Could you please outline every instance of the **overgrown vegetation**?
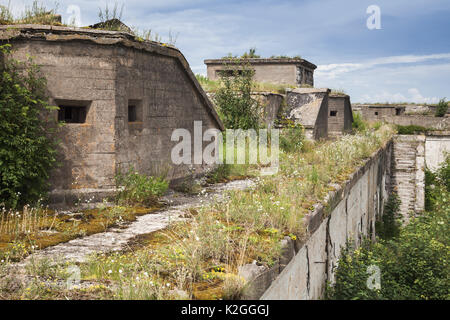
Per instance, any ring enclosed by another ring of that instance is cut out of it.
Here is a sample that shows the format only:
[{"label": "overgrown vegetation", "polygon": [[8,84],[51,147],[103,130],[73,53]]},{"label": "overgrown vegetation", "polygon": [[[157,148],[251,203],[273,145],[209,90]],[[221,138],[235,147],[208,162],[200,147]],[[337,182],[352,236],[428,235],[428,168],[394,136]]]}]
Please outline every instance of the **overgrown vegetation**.
[{"label": "overgrown vegetation", "polygon": [[381,239],[388,240],[398,237],[400,233],[400,229],[402,222],[399,212],[401,201],[397,194],[394,191],[389,197],[387,202],[384,208],[384,212],[381,221],[376,221],[376,230],[377,234]]},{"label": "overgrown vegetation", "polygon": [[214,99],[219,114],[224,125],[228,129],[256,129],[259,125],[259,115],[258,117],[259,107],[258,102],[251,96],[253,85],[253,79],[254,71],[245,66],[243,66],[242,70],[231,70],[233,74],[232,76],[222,76],[220,80],[221,84],[215,94]]},{"label": "overgrown vegetation", "polygon": [[286,153],[300,152],[307,143],[305,140],[305,135],[303,125],[297,124],[291,120],[284,120],[283,123],[282,131],[280,135],[279,145],[280,149]]},{"label": "overgrown vegetation", "polygon": [[441,99],[437,105],[436,110],[436,117],[443,117],[447,114],[448,108],[449,101],[448,103],[444,97],[443,99]]},{"label": "overgrown vegetation", "polygon": [[[427,184],[433,183],[434,188],[427,188],[426,196],[428,201],[432,200],[433,205],[424,213],[412,218],[409,224],[401,228],[398,236],[391,240],[380,239],[378,243],[365,242],[360,249],[353,250],[352,246],[348,245],[340,259],[336,273],[336,284],[328,291],[328,297],[332,299],[347,299],[430,300],[450,300],[450,270],[449,266],[450,256],[450,193],[447,187],[449,180],[447,175],[450,167],[449,157],[442,167],[434,177],[428,175]],[[367,283],[370,275],[369,266],[377,266],[381,272],[381,287],[370,289]]]},{"label": "overgrown vegetation", "polygon": [[43,4],[36,0],[34,0],[31,6],[26,6],[24,12],[20,15],[15,18],[11,11],[11,2],[8,3],[8,6],[0,6],[0,25],[19,24],[31,24],[50,25],[61,26],[61,16],[57,15],[58,6],[55,3],[55,8],[49,9]]},{"label": "overgrown vegetation", "polygon": [[153,206],[157,204],[158,200],[168,189],[168,181],[163,177],[155,177],[143,175],[135,171],[133,167],[132,167],[124,174],[120,171],[116,176],[116,185],[119,190],[116,197],[118,205],[139,206]]},{"label": "overgrown vegetation", "polygon": [[344,91],[346,90],[340,89],[332,89],[330,95],[340,96],[344,96],[348,94]]},{"label": "overgrown vegetation", "polygon": [[422,126],[414,125],[405,125],[407,126],[400,125],[396,125],[398,134],[405,135],[411,135],[425,133],[433,129],[429,129]]},{"label": "overgrown vegetation", "polygon": [[[238,267],[255,260],[260,264],[270,267],[277,262],[281,252],[281,241],[286,235],[295,240],[305,238],[303,219],[306,214],[331,191],[330,185],[344,183],[352,172],[391,137],[393,132],[390,127],[383,125],[377,130],[369,129],[362,133],[351,136],[344,136],[341,140],[316,143],[312,145],[305,143],[300,151],[281,152],[279,171],[277,175],[255,178],[255,187],[242,191],[229,191],[227,199],[209,206],[189,210],[184,217],[190,219],[171,224],[168,229],[136,238],[124,252],[94,255],[87,263],[81,264],[82,279],[93,282],[88,292],[79,289],[69,290],[41,283],[32,287],[35,298],[58,299],[66,297],[72,299],[88,296],[92,299],[238,299],[245,290],[245,283],[238,275]],[[211,179],[219,180],[230,175],[234,168],[223,166],[211,175]],[[8,293],[8,297],[15,296],[29,297],[24,288]],[[44,269],[38,266],[36,270]]]},{"label": "overgrown vegetation", "polygon": [[108,3],[107,2],[104,9],[100,8],[99,9],[98,16],[103,29],[111,31],[123,31],[120,23],[122,19],[124,7],[123,3],[119,10],[119,6],[117,2],[116,1],[112,10],[109,7]]},{"label": "overgrown vegetation", "polygon": [[353,120],[352,127],[354,132],[364,132],[367,128],[368,124],[364,121],[362,116],[361,113],[357,112],[353,112]]},{"label": "overgrown vegetation", "polygon": [[56,161],[56,141],[51,137],[57,127],[48,116],[49,112],[58,109],[48,104],[46,85],[46,79],[40,75],[40,71],[30,58],[27,62],[20,62],[10,57],[11,45],[0,46],[0,55],[4,57],[4,63],[0,68],[0,165],[2,169],[0,173],[0,204],[9,208],[36,203],[40,198],[44,197],[47,190],[49,174]]}]

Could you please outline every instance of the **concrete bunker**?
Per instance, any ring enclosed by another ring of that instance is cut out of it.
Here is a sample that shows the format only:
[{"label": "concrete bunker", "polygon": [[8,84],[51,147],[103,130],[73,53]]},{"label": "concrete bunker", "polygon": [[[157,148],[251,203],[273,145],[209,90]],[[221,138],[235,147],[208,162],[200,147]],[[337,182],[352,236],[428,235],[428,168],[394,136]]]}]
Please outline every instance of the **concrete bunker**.
[{"label": "concrete bunker", "polygon": [[330,94],[328,98],[328,106],[329,110],[328,123],[328,133],[329,135],[337,137],[350,132],[352,129],[353,117],[350,99],[349,95],[342,95]]},{"label": "concrete bunker", "polygon": [[254,70],[254,80],[257,82],[290,85],[298,87],[303,85],[314,86],[314,70],[318,67],[305,59],[297,58],[250,58],[248,59],[209,59],[204,61],[207,66],[207,75],[210,80],[218,80],[221,75],[232,75],[234,71],[240,72],[241,65],[248,65],[250,69]]},{"label": "concrete bunker", "polygon": [[185,58],[179,50],[155,42],[138,41],[129,33],[52,26],[30,25],[0,26],[0,44],[10,43],[13,49],[12,58],[23,61],[32,56],[46,78],[51,105],[59,106],[60,110],[54,112],[54,118],[66,122],[57,135],[60,141],[59,160],[60,166],[54,169],[50,177],[52,203],[69,203],[94,197],[97,201],[115,190],[115,173],[133,166],[138,172],[149,175],[166,175],[169,180],[174,181],[205,172],[207,165],[173,165],[171,159],[171,148],[179,142],[170,141],[173,129],[182,128],[193,134],[194,121],[201,121],[203,131],[211,128],[223,130],[223,126],[213,106],[198,83]]},{"label": "concrete bunker", "polygon": [[303,125],[305,132],[307,138],[316,140],[328,138],[328,101],[330,89],[300,88],[288,92],[286,100],[287,105],[283,116],[287,119],[293,120],[296,123]]}]

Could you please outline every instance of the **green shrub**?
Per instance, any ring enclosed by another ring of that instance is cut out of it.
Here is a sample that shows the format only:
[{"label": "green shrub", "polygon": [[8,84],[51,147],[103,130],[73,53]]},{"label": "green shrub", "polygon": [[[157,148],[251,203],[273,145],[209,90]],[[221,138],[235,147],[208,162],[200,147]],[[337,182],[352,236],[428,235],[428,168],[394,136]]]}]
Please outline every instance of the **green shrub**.
[{"label": "green shrub", "polygon": [[357,112],[353,112],[353,120],[352,127],[354,131],[359,132],[364,132],[367,128],[367,124],[363,119],[361,113]]},{"label": "green shrub", "polygon": [[222,164],[217,166],[214,170],[207,174],[207,182],[212,184],[216,183],[225,182],[228,180],[231,173],[231,169],[232,165],[228,164]]},{"label": "green shrub", "polygon": [[437,175],[433,172],[427,168],[426,167],[425,174],[425,209],[426,211],[430,211],[434,209],[435,204],[437,197],[436,191]]},{"label": "green shrub", "polygon": [[162,196],[168,189],[168,182],[162,177],[155,177],[142,175],[137,172],[131,167],[125,175],[120,172],[116,175],[116,185],[119,190],[116,196],[117,202],[120,205],[138,205],[151,206],[157,204],[158,198]]},{"label": "green shrub", "polygon": [[401,201],[396,193],[392,193],[389,197],[384,209],[383,215],[381,221],[377,221],[376,226],[376,231],[380,238],[386,240],[394,238],[398,236],[400,232],[401,222],[399,211]]},{"label": "green shrub", "polygon": [[426,167],[425,174],[425,210],[430,211],[434,210],[436,202],[440,195],[442,188],[445,188],[447,192],[450,192],[450,154],[447,154],[445,160],[437,171],[433,172]]},{"label": "green shrub", "polygon": [[218,112],[224,124],[227,129],[257,129],[259,126],[259,115],[258,117],[259,106],[256,100],[251,97],[253,85],[252,79],[255,72],[246,66],[241,66],[241,71],[231,70],[233,74],[232,76],[223,75],[220,79],[221,84],[216,93],[214,99],[218,108]]},{"label": "green shrub", "polygon": [[2,45],[0,49],[0,62],[4,58],[4,64],[0,66],[0,194],[0,203],[12,208],[26,204],[33,204],[45,195],[48,185],[49,173],[56,160],[56,141],[50,136],[55,132],[56,122],[49,119],[48,113],[58,108],[49,106],[46,90],[46,80],[40,75],[38,67],[30,60],[26,62],[19,62],[9,57],[11,45]]},{"label": "green shrub", "polygon": [[301,151],[304,145],[305,137],[304,130],[303,126],[296,124],[291,123],[291,124],[283,128],[281,132],[279,143],[280,149],[287,153],[297,152]]},{"label": "green shrub", "polygon": [[425,133],[430,130],[426,128],[421,126],[415,125],[406,125],[408,126],[397,125],[397,130],[398,134],[405,135],[412,135],[421,133]]},{"label": "green shrub", "polygon": [[440,168],[437,171],[437,176],[440,181],[440,184],[444,186],[447,190],[449,193],[450,191],[450,153],[448,153],[447,152],[445,161],[441,164]]},{"label": "green shrub", "polygon": [[[416,300],[420,299],[427,300],[433,299],[438,300],[450,299],[450,263],[450,194],[439,179],[435,181],[434,203],[433,210],[424,213],[412,218],[409,224],[401,228],[398,237],[391,240],[382,240],[378,243],[365,242],[361,248],[355,250],[349,245],[344,249],[336,271],[336,282],[333,286],[328,288],[327,297],[331,299],[363,299]],[[367,281],[370,275],[368,271],[370,266],[375,266],[379,268],[381,273],[381,288],[377,290],[370,289],[367,285]]]},{"label": "green shrub", "polygon": [[439,102],[436,109],[436,117],[443,117],[446,115],[448,108],[448,103],[444,98],[439,101]]}]

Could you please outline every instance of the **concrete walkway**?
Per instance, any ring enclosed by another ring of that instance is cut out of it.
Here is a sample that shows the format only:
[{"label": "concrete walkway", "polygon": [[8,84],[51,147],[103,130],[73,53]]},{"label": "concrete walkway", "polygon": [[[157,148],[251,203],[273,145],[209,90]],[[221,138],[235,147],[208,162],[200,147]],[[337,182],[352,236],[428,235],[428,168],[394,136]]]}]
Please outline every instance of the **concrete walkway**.
[{"label": "concrete walkway", "polygon": [[161,200],[169,204],[169,206],[159,211],[137,217],[137,220],[121,228],[114,228],[110,229],[106,232],[92,235],[77,239],[38,251],[29,256],[18,265],[24,266],[32,260],[30,259],[38,260],[42,258],[46,258],[76,262],[82,262],[86,261],[87,256],[96,252],[107,252],[118,251],[126,247],[127,243],[136,236],[153,232],[166,228],[172,222],[183,219],[181,216],[190,208],[198,207],[223,200],[227,190],[243,190],[254,186],[254,182],[249,179],[217,184],[208,187],[208,192],[198,195],[188,195],[172,191]]}]

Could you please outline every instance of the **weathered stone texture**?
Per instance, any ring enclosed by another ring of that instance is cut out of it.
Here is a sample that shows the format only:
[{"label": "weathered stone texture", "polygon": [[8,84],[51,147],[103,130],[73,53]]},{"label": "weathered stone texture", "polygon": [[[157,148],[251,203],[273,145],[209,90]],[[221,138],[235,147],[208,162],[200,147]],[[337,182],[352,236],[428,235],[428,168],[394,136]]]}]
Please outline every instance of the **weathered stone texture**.
[{"label": "weathered stone texture", "polygon": [[425,135],[399,135],[395,137],[394,150],[394,167],[392,180],[393,186],[401,199],[400,212],[407,222],[410,213],[416,211],[423,211],[425,202],[423,190],[425,181],[424,177],[425,163]]},{"label": "weathered stone texture", "polygon": [[345,133],[351,132],[352,128],[353,118],[351,105],[350,102],[350,97],[347,95],[329,95],[328,100],[328,135],[338,137]]},{"label": "weathered stone texture", "polygon": [[287,107],[284,111],[284,117],[302,125],[305,129],[307,138],[316,140],[328,138],[328,98],[330,90],[326,89],[300,88],[288,92],[286,100]]},{"label": "weathered stone texture", "polygon": [[[66,123],[59,132],[58,137],[61,141],[59,156],[61,165],[52,172],[51,181],[54,199],[66,199],[71,190],[111,190],[115,185],[114,177],[118,170],[134,166],[139,172],[151,175],[167,174],[168,179],[175,180],[204,170],[206,165],[197,165],[192,169],[186,165],[173,165],[171,161],[171,149],[178,142],[171,142],[172,130],[180,128],[188,129],[193,137],[194,121],[202,121],[203,130],[211,128],[224,129],[211,103],[195,78],[187,62],[177,49],[165,47],[152,42],[137,42],[127,33],[44,26],[15,26],[12,33],[7,26],[0,26],[0,39],[6,39],[14,46],[13,58],[24,61],[31,55],[47,80],[51,105],[82,106],[87,110],[86,121],[82,123]],[[129,105],[136,105],[137,120],[128,121]]]},{"label": "weathered stone texture", "polygon": [[279,114],[282,110],[284,102],[284,96],[280,94],[270,93],[266,93],[263,92],[259,93],[253,93],[252,95],[254,99],[258,102],[261,107],[261,118],[268,129],[273,128],[275,123],[278,118]]}]

